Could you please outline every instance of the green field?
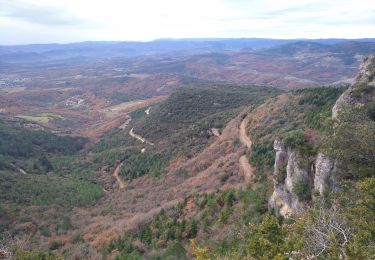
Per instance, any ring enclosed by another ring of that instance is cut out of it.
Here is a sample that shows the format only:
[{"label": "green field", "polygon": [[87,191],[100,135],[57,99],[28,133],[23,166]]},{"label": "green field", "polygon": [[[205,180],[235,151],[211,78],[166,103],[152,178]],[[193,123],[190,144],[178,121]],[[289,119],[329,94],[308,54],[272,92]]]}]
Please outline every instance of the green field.
[{"label": "green field", "polygon": [[39,123],[47,123],[50,121],[58,119],[58,120],[62,120],[66,119],[62,116],[58,114],[52,113],[43,113],[34,116],[26,115],[19,115],[16,117],[29,121]]}]

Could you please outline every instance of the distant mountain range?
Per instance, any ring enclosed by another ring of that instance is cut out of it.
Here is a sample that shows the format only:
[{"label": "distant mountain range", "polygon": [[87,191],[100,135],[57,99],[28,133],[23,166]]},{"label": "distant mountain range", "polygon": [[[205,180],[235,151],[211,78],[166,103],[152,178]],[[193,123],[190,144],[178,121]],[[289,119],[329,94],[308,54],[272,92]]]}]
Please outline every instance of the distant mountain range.
[{"label": "distant mountain range", "polygon": [[375,38],[361,39],[279,39],[253,38],[226,39],[205,38],[201,39],[160,39],[148,42],[100,42],[84,42],[64,44],[36,44],[26,45],[0,46],[0,64],[4,62],[29,62],[78,58],[99,59],[119,57],[133,57],[145,55],[183,55],[196,54],[208,52],[255,50],[285,46],[279,49],[275,49],[274,52],[285,52],[286,54],[307,45],[302,43],[308,43],[310,48],[318,50],[323,49],[329,49],[329,46],[338,44],[342,46],[350,45],[354,42],[367,43],[375,43]]},{"label": "distant mountain range", "polygon": [[[245,39],[161,39],[149,42],[86,42],[66,44],[44,44],[9,46],[0,46],[0,80],[3,86],[42,87],[60,87],[62,83],[71,86],[90,86],[98,89],[102,85],[109,89],[108,83],[119,87],[125,84],[128,88],[125,99],[133,98],[139,94],[140,85],[150,93],[157,90],[168,92],[158,94],[169,94],[171,90],[185,82],[217,82],[235,84],[250,84],[274,86],[283,89],[291,89],[327,85],[340,85],[350,83],[357,71],[359,64],[365,56],[375,52],[375,39],[293,39],[289,40],[273,39],[243,38]],[[105,84],[97,82],[98,78],[105,78]],[[127,82],[131,79],[132,83]]]}]

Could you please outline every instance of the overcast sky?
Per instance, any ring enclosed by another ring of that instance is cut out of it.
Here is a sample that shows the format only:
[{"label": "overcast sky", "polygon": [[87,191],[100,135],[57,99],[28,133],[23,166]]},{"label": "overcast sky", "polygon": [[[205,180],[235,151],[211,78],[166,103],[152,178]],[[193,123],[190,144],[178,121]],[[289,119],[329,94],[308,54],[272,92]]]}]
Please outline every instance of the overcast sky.
[{"label": "overcast sky", "polygon": [[55,42],[61,43],[94,40],[137,40],[146,41],[158,38],[189,38],[234,37],[305,38],[375,38],[375,0],[198,0],[48,0],[0,0],[0,44],[48,43]]}]

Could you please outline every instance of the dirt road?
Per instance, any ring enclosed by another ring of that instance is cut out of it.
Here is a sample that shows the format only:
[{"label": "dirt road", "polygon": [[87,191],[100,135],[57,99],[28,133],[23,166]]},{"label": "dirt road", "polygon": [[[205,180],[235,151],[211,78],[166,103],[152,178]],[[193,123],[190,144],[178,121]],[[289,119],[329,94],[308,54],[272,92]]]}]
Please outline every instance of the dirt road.
[{"label": "dirt road", "polygon": [[120,124],[119,129],[123,130],[127,129],[126,128],[129,124],[131,120],[132,120],[130,116],[128,116],[126,121],[121,125]]},{"label": "dirt road", "polygon": [[[248,159],[245,154],[240,157],[239,163],[240,165],[240,169],[244,175],[246,183],[251,183],[253,180],[255,176],[255,168],[251,165],[250,164]],[[243,120],[240,125],[239,138],[242,144],[248,148],[249,149],[251,149],[252,143],[251,139],[249,137],[246,132],[246,128],[250,121],[250,117],[248,114]]]},{"label": "dirt road", "polygon": [[240,169],[241,169],[244,175],[246,183],[252,183],[253,179],[255,176],[255,168],[249,164],[249,162],[246,156],[247,155],[242,155],[244,156],[241,156],[239,161],[240,165]]},{"label": "dirt road", "polygon": [[134,138],[135,138],[143,143],[149,144],[149,145],[153,146],[154,144],[148,141],[144,138],[139,135],[138,135],[134,133],[134,129],[132,128],[129,133],[129,135],[133,137]]},{"label": "dirt road", "polygon": [[119,175],[121,167],[122,167],[123,163],[119,163],[116,167],[114,171],[113,170],[113,175],[116,179],[116,180],[119,185],[120,189],[124,189],[125,188],[125,184]]},{"label": "dirt road", "polygon": [[250,119],[249,115],[247,115],[243,120],[240,125],[240,131],[239,136],[241,143],[247,147],[247,148],[251,148],[252,143],[250,138],[248,136],[246,132],[246,128],[249,123]]}]

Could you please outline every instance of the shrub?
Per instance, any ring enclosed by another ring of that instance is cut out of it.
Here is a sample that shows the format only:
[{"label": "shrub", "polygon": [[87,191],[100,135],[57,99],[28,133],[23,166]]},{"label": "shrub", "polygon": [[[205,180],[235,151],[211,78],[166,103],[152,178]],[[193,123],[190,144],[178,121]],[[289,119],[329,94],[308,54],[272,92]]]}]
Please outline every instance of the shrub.
[{"label": "shrub", "polygon": [[293,193],[295,193],[297,197],[300,201],[307,201],[311,197],[309,184],[307,180],[301,179],[293,183]]},{"label": "shrub", "polygon": [[179,243],[173,243],[169,245],[165,251],[162,256],[162,259],[173,260],[182,260],[187,259],[186,252],[187,254],[187,252],[183,246]]},{"label": "shrub", "polygon": [[200,260],[207,260],[212,258],[209,255],[209,249],[206,247],[199,247],[195,241],[194,239],[192,240],[191,241],[191,246],[192,252],[194,256],[195,259]]},{"label": "shrub", "polygon": [[369,118],[373,121],[375,121],[375,98],[368,106],[367,111]]},{"label": "shrub", "polygon": [[279,168],[279,173],[276,178],[278,183],[284,183],[285,180],[287,176],[287,163],[283,163]]},{"label": "shrub", "polygon": [[302,129],[298,129],[296,130],[292,130],[284,134],[283,139],[286,145],[292,148],[296,148],[303,145],[306,141],[304,132]]},{"label": "shrub", "polygon": [[364,94],[368,94],[372,92],[373,91],[373,87],[371,85],[367,84],[363,84],[361,85],[357,88],[353,90],[352,95],[357,98],[361,97]]},{"label": "shrub", "polygon": [[148,245],[151,243],[152,237],[152,232],[149,226],[143,226],[140,231],[139,234],[140,240],[144,243]]},{"label": "shrub", "polygon": [[228,190],[228,192],[226,192],[225,196],[226,204],[228,207],[232,207],[234,202],[236,198],[235,197],[235,191],[233,189],[229,189],[231,190]]},{"label": "shrub", "polygon": [[279,259],[275,257],[282,251],[284,236],[282,229],[276,217],[272,215],[268,215],[263,218],[262,222],[256,225],[250,227],[251,231],[251,235],[249,243],[247,249],[247,253],[252,257],[256,259]]},{"label": "shrub", "polygon": [[119,260],[141,260],[142,258],[141,254],[136,250],[133,251],[129,253],[124,253],[119,256],[118,256],[114,259]]},{"label": "shrub", "polygon": [[62,218],[60,225],[59,223],[57,227],[62,230],[65,231],[69,230],[73,228],[73,226],[69,217],[65,216],[63,217]]},{"label": "shrub", "polygon": [[251,158],[251,162],[256,168],[260,168],[261,166],[272,167],[274,162],[275,156],[275,154],[273,148],[273,143],[269,141],[267,141],[263,143],[254,143],[251,148],[252,149]]},{"label": "shrub", "polygon": [[194,219],[193,219],[190,226],[189,237],[190,238],[195,238],[197,234],[198,230],[198,225],[196,220]]},{"label": "shrub", "polygon": [[49,249],[51,250],[55,250],[61,247],[62,245],[62,243],[58,241],[52,241],[50,244]]},{"label": "shrub", "polygon": [[226,208],[221,212],[220,217],[220,219],[219,217],[221,223],[226,223],[228,220],[232,212],[232,209],[230,208]]},{"label": "shrub", "polygon": [[49,228],[47,226],[43,226],[40,230],[41,235],[46,236],[44,237],[49,237],[51,236],[51,232]]},{"label": "shrub", "polygon": [[39,259],[48,260],[61,260],[64,258],[61,256],[56,256],[51,253],[48,253],[48,254],[38,250],[31,250],[33,251],[25,250],[20,248],[16,248],[12,259],[17,260],[35,260]]}]

